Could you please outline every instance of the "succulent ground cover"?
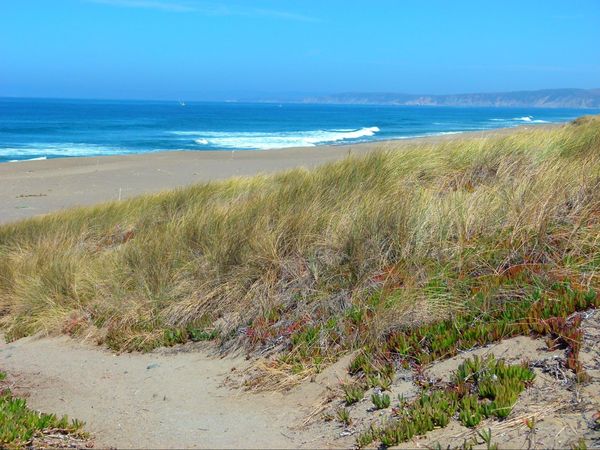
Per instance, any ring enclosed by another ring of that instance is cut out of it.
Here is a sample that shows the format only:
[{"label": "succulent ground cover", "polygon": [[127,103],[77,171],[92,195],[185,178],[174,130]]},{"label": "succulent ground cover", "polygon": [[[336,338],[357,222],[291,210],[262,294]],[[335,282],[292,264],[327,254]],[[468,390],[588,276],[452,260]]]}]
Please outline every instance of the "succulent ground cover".
[{"label": "succulent ground cover", "polygon": [[[366,446],[376,440],[385,446],[393,446],[447,425],[454,416],[466,427],[475,427],[484,419],[492,417],[502,420],[508,417],[521,392],[535,377],[527,364],[508,366],[492,357],[486,360],[475,358],[464,362],[458,369],[451,385],[434,388],[425,380],[419,380],[419,375],[423,367],[434,361],[453,357],[460,351],[483,346],[517,335],[536,335],[544,338],[549,351],[561,348],[565,350],[565,369],[572,371],[578,383],[586,383],[588,377],[578,356],[582,345],[581,317],[578,312],[600,307],[600,297],[592,290],[583,292],[572,289],[569,284],[559,283],[544,292],[537,291],[531,298],[521,299],[516,303],[507,303],[487,314],[457,316],[449,320],[390,335],[384,345],[362,350],[350,364],[349,371],[354,377],[354,382],[343,387],[346,397],[358,402],[363,395],[351,395],[357,392],[364,393],[368,388],[386,386],[392,384],[397,368],[404,367],[415,371],[422,390],[418,399],[407,405],[401,398],[397,409],[399,418],[383,426],[372,426],[357,437],[357,446]],[[373,394],[373,402],[378,410],[387,406],[381,406],[382,394]]]},{"label": "succulent ground cover", "polygon": [[450,385],[425,390],[411,404],[399,404],[395,411],[395,418],[382,426],[373,426],[358,436],[357,441],[358,446],[367,446],[377,439],[384,446],[392,446],[409,440],[417,435],[423,435],[437,427],[446,427],[453,416],[457,415],[461,423],[468,427],[477,426],[483,418],[493,417],[504,419],[509,415],[520,394],[535,377],[534,373],[525,365],[508,365],[492,356],[485,359],[476,358],[469,359],[460,365]]},{"label": "succulent ground cover", "polygon": [[489,344],[511,336],[536,334],[547,337],[548,348],[564,347],[568,349],[567,367],[575,372],[581,379],[585,379],[585,373],[578,360],[578,355],[581,344],[581,334],[579,327],[581,320],[579,316],[569,317],[575,312],[600,307],[600,297],[593,289],[584,292],[573,290],[569,284],[554,284],[547,291],[535,290],[530,296],[498,305],[486,311],[483,304],[471,314],[460,314],[453,318],[407,331],[390,333],[384,345],[377,347],[367,347],[352,362],[348,371],[353,374],[364,374],[370,385],[374,384],[370,380],[392,376],[396,364],[419,366],[440,359],[452,357],[459,351]]},{"label": "succulent ground cover", "polygon": [[[34,445],[34,443],[41,444],[51,435],[63,437],[59,441],[72,443],[76,441],[80,444],[84,443],[86,436],[82,429],[84,424],[77,420],[70,420],[65,416],[60,418],[53,414],[40,413],[29,408],[25,399],[13,395],[10,390],[2,385],[6,377],[6,373],[0,372],[0,448],[21,448]],[[49,446],[56,446],[59,442],[55,438]]]}]

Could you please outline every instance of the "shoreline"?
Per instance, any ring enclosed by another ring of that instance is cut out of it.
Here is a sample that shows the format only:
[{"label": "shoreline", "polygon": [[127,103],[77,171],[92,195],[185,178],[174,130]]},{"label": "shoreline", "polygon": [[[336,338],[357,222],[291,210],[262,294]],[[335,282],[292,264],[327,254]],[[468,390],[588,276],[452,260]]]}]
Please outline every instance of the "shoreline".
[{"label": "shoreline", "polygon": [[383,139],[375,139],[370,141],[352,142],[343,142],[344,138],[339,141],[329,141],[329,143],[308,146],[304,145],[285,147],[259,148],[243,148],[189,149],[184,148],[178,149],[144,150],[133,153],[86,155],[87,156],[43,156],[26,159],[20,159],[0,160],[0,167],[7,163],[24,163],[36,161],[48,161],[60,159],[91,159],[159,154],[182,153],[198,153],[257,152],[268,152],[275,151],[280,152],[288,150],[315,148],[333,148],[342,147],[371,146],[381,144],[388,144],[417,141],[419,142],[466,136],[473,136],[501,133],[505,133],[530,127],[545,127],[550,128],[563,125],[572,121],[568,120],[563,122],[535,121],[522,123],[517,125],[493,128],[457,131],[444,131],[415,135],[401,136]]},{"label": "shoreline", "polygon": [[86,206],[182,187],[192,184],[224,179],[233,177],[272,173],[295,168],[311,168],[352,155],[363,155],[376,150],[397,150],[415,145],[434,144],[459,139],[474,139],[514,133],[533,127],[560,127],[561,123],[522,126],[479,131],[470,131],[450,134],[368,142],[363,143],[261,150],[168,151],[91,157],[70,157],[41,160],[29,160],[0,164],[0,225],[73,207]]}]

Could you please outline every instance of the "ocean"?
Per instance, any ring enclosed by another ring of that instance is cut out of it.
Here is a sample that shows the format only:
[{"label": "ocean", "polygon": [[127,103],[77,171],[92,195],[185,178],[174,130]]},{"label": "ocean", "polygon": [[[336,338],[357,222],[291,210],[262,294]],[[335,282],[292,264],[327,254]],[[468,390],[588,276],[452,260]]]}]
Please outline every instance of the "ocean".
[{"label": "ocean", "polygon": [[260,150],[274,148],[331,145],[448,134],[479,130],[568,121],[585,114],[599,114],[600,110],[521,108],[491,108],[293,104],[216,102],[62,100],[0,98],[0,162],[69,157],[114,155],[177,150]]}]

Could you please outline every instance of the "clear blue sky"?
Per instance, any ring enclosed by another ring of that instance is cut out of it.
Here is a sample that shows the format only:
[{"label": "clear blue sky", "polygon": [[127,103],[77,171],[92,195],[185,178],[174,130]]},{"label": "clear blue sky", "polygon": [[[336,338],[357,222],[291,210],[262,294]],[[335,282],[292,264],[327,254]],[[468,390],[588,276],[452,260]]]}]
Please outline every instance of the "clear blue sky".
[{"label": "clear blue sky", "polygon": [[481,92],[565,87],[600,88],[600,0],[544,1],[480,0],[475,1],[345,0],[241,0],[233,1],[169,0],[0,0],[0,96],[79,97],[83,98],[216,99],[285,93],[318,94],[351,91],[425,93]]}]

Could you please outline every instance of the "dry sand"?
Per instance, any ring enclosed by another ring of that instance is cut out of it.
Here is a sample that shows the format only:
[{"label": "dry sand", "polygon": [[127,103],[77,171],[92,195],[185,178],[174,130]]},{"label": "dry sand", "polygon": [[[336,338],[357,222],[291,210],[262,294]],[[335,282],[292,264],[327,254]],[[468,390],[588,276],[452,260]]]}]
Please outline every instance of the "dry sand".
[{"label": "dry sand", "polygon": [[29,407],[86,421],[85,430],[91,433],[96,447],[141,448],[272,448],[325,447],[327,441],[314,433],[303,433],[300,424],[325,394],[325,374],[315,383],[309,383],[286,394],[276,392],[252,393],[223,386],[229,376],[244,369],[249,363],[242,357],[216,358],[193,345],[180,346],[187,351],[165,350],[144,354],[113,354],[96,346],[77,343],[67,338],[26,338],[6,345],[0,336],[0,368],[7,372],[17,394],[28,396]]},{"label": "dry sand", "polygon": [[269,173],[297,167],[312,167],[352,155],[364,154],[377,149],[400,149],[420,143],[445,141],[510,133],[527,127],[514,128],[394,141],[387,141],[348,145],[249,151],[178,151],[116,156],[69,158],[63,158],[40,161],[26,161],[14,163],[0,163],[0,224],[10,222],[75,206],[91,205],[107,201],[123,199],[142,194],[180,187],[196,183],[236,176],[248,176],[260,173]]},{"label": "dry sand", "polygon": [[0,164],[0,224],[75,206],[90,205],[183,186],[204,181],[266,173],[297,167],[310,167],[344,157],[351,151],[356,153],[368,151],[374,147],[367,145],[354,148],[338,147],[325,147],[263,151],[245,151],[167,152],[88,158],[64,158],[41,161],[30,161]]}]

